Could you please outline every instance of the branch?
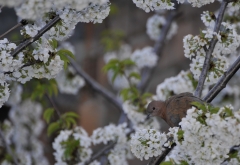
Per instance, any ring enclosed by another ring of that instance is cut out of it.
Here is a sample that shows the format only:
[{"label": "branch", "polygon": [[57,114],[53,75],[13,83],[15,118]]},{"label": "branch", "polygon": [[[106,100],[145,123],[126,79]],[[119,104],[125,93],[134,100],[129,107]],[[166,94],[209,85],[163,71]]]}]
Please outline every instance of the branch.
[{"label": "branch", "polygon": [[6,35],[13,30],[21,26],[27,25],[28,23],[28,21],[23,19],[24,20],[22,20],[17,24],[10,29],[0,36],[0,39]]},{"label": "branch", "polygon": [[14,165],[18,165],[18,163],[17,159],[14,154],[13,154],[11,149],[7,143],[4,137],[2,130],[0,128],[0,137],[2,140],[3,144],[6,149],[8,153],[13,159]]},{"label": "branch", "polygon": [[[160,35],[154,46],[154,52],[160,57],[162,53],[164,46],[164,45],[166,38],[167,35],[173,21],[179,13],[178,12],[179,5],[177,4],[175,4],[175,10],[171,10],[168,15],[167,18],[166,23],[163,27],[161,31]],[[157,67],[150,68],[146,67],[148,68],[144,68],[142,72],[142,76],[141,81],[138,85],[138,89],[141,91],[145,91],[146,88],[149,81],[152,77],[153,73],[156,68]],[[159,57],[158,59],[159,62]]]},{"label": "branch", "polygon": [[81,67],[78,66],[76,62],[71,59],[71,64],[73,68],[74,68],[78,75],[82,76],[88,84],[90,84],[93,89],[98,92],[117,107],[119,110],[123,112],[122,105],[120,101],[116,98],[114,94],[109,91],[102,86],[93,79],[85,72],[83,71]]},{"label": "branch", "polygon": [[[198,84],[194,94],[195,96],[200,98],[203,88],[204,84],[207,74],[208,71],[210,67],[211,56],[215,47],[215,46],[217,42],[217,38],[214,37],[211,41],[209,48],[206,53],[206,57],[204,61],[203,68],[201,74],[199,78]],[[222,1],[220,9],[216,23],[214,28],[214,32],[218,33],[218,32],[220,28],[221,24],[224,14],[226,8],[229,2],[225,1]]]},{"label": "branch", "polygon": [[240,66],[240,55],[235,62],[228,68],[227,72],[225,72],[219,80],[214,86],[208,93],[204,98],[203,100],[207,102],[211,102],[218,94],[222,89],[226,87],[226,85],[236,72],[239,70]]},{"label": "branch", "polygon": [[18,45],[18,47],[10,54],[14,57],[16,57],[18,53],[22,51],[25,48],[37,40],[46,32],[51,28],[59,21],[62,19],[58,16],[57,16],[53,19],[40,30],[37,35],[28,39],[22,43]]},{"label": "branch", "polygon": [[92,156],[90,160],[85,163],[85,164],[89,164],[100,157],[102,155],[109,151],[112,147],[115,147],[113,146],[117,144],[116,140],[115,142],[112,142],[108,145],[103,148],[94,155]]}]

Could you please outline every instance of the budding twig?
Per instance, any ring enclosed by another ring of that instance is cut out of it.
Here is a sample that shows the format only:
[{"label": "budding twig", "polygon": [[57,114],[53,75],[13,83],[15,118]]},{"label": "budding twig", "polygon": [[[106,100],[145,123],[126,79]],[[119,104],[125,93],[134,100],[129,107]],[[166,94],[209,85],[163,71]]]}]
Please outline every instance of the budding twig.
[{"label": "budding twig", "polygon": [[58,16],[57,16],[54,18],[39,31],[38,34],[33,37],[32,37],[28,39],[22,43],[18,45],[18,47],[10,54],[14,57],[16,57],[18,53],[22,51],[25,48],[37,40],[52,27],[59,21],[62,19]]},{"label": "budding twig", "polygon": [[[204,61],[203,68],[201,74],[199,78],[198,84],[194,94],[197,97],[201,97],[201,95],[203,88],[204,84],[207,74],[208,71],[210,67],[211,56],[215,47],[215,46],[217,42],[217,38],[213,38],[210,43],[209,49],[208,47],[206,54],[206,57]],[[229,2],[225,1],[222,1],[218,16],[215,24],[214,31],[214,32],[218,33],[219,30],[222,22],[225,10]]]},{"label": "budding twig", "polygon": [[10,29],[0,36],[0,39],[15,29],[21,26],[23,26],[29,23],[25,20],[21,20],[21,21]]}]

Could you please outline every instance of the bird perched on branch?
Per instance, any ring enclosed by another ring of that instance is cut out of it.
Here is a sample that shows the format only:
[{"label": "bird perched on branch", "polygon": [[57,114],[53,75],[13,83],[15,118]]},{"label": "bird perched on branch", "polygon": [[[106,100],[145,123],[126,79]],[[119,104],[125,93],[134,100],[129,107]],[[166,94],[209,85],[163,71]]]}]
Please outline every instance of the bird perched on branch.
[{"label": "bird perched on branch", "polygon": [[175,95],[169,98],[165,101],[160,101],[162,100],[157,101],[153,101],[148,104],[147,110],[148,116],[158,116],[165,120],[167,124],[171,127],[179,126],[179,122],[180,123],[182,118],[186,116],[187,110],[191,108],[193,105],[190,104],[193,102],[199,102],[203,104],[205,102],[204,101],[197,97],[193,96],[193,94],[188,92],[184,93],[181,93],[177,95]]}]

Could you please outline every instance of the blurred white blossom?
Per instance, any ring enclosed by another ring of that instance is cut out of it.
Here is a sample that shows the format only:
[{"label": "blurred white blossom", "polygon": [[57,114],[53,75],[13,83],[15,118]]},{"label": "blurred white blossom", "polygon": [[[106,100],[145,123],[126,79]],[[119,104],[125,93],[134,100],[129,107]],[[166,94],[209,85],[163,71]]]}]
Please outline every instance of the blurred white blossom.
[{"label": "blurred white blossom", "polygon": [[[154,15],[147,20],[147,26],[146,24],[147,29],[147,33],[149,37],[153,40],[157,41],[159,38],[161,31],[163,27],[166,23],[166,19],[162,16],[160,16],[156,14]],[[177,33],[177,27],[178,29],[176,22],[173,22],[171,25],[170,29],[169,30],[166,38],[169,40],[170,39]]]}]

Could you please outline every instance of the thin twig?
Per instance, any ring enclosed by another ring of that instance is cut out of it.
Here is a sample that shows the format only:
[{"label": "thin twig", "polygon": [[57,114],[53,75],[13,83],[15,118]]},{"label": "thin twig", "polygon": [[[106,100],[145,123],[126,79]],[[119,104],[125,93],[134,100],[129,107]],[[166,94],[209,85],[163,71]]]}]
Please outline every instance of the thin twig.
[{"label": "thin twig", "polygon": [[218,94],[222,89],[226,87],[226,85],[236,72],[239,70],[240,66],[240,55],[235,62],[228,68],[227,72],[225,72],[219,80],[214,86],[208,93],[204,98],[203,100],[207,102],[211,102]]},{"label": "thin twig", "polygon": [[[164,47],[164,45],[166,38],[167,35],[173,21],[178,15],[179,14],[178,11],[179,6],[180,5],[176,4],[175,10],[171,10],[168,15],[166,21],[166,22],[162,29],[158,39],[155,44],[154,47],[154,51],[158,56],[159,57],[158,60],[159,61],[161,55]],[[149,81],[152,77],[153,73],[156,68],[157,67],[149,68],[148,67],[143,69],[141,77],[141,81],[138,85],[138,89],[143,92],[146,88]]]},{"label": "thin twig", "polygon": [[55,103],[52,99],[47,93],[46,96],[48,98],[54,109],[57,113],[58,117],[61,118],[61,114],[57,107]]},{"label": "thin twig", "polygon": [[25,20],[21,20],[21,21],[10,29],[0,36],[0,39],[15,29],[21,26],[23,26],[29,23]]},{"label": "thin twig", "polygon": [[22,43],[18,45],[18,47],[10,54],[14,57],[25,48],[37,40],[45,33],[51,28],[59,21],[61,20],[59,16],[57,16],[54,18],[39,31],[37,35],[33,37],[28,39]]},{"label": "thin twig", "polygon": [[120,111],[124,111],[122,109],[122,105],[120,101],[117,99],[115,95],[106,89],[98,83],[93,79],[79,66],[77,64],[75,61],[71,60],[71,64],[72,66],[75,70],[77,74],[83,77],[88,84],[90,84],[93,89],[98,92],[117,107]]},{"label": "thin twig", "polygon": [[9,155],[13,158],[14,164],[14,165],[18,165],[18,163],[17,159],[13,153],[11,149],[7,143],[3,134],[2,130],[0,128],[0,137],[3,143],[3,144],[5,147]]},{"label": "thin twig", "polygon": [[[207,48],[206,56],[204,61],[203,68],[201,74],[199,78],[198,84],[194,94],[195,96],[200,98],[203,88],[204,84],[207,74],[208,71],[210,67],[211,57],[212,54],[214,49],[217,42],[217,38],[215,37],[211,40],[210,45],[208,50]],[[222,1],[218,16],[216,22],[214,29],[214,32],[218,33],[219,30],[221,25],[225,10],[229,2],[226,1]]]}]

